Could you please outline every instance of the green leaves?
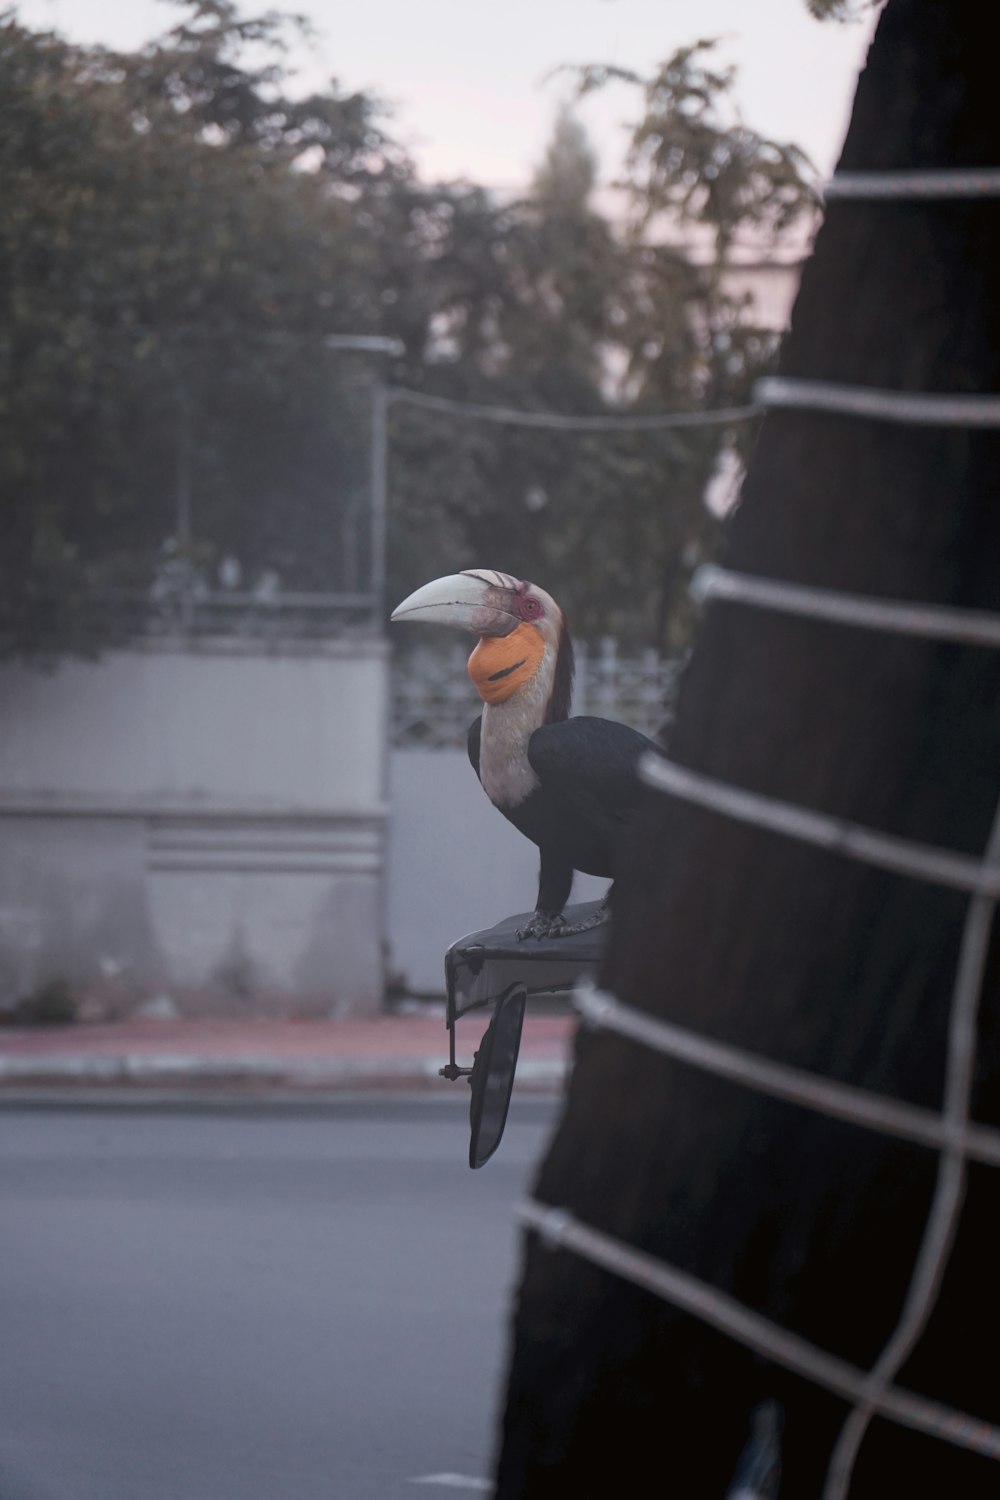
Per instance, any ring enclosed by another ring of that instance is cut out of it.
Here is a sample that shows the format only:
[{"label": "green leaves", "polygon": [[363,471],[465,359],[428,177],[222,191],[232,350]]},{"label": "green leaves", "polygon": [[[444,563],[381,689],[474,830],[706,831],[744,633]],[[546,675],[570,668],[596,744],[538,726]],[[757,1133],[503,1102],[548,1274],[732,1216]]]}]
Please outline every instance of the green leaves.
[{"label": "green leaves", "polygon": [[[376,332],[404,341],[396,378],[454,398],[569,414],[677,410],[742,402],[775,348],[727,277],[728,256],[740,233],[779,234],[815,204],[801,152],[755,135],[735,115],[732,71],[715,65],[710,42],[684,47],[646,80],[612,67],[581,70],[581,93],[621,80],[641,92],[643,113],[624,153],[628,216],[616,223],[594,205],[594,154],[572,111],[563,111],[529,191],[512,203],[473,183],[425,184],[385,127],[377,98],[337,87],[303,98],[286,86],[285,49],[301,23],[273,13],[242,20],[230,0],[190,0],[170,32],[135,54],[76,47],[0,16],[0,505],[0,654],[90,649],[111,638],[106,594],[125,587],[141,601],[184,569],[307,592],[362,590],[367,580],[369,364],[327,350],[328,334]],[[683,582],[719,534],[702,500],[726,436],[722,431],[618,435],[523,430],[394,407],[391,421],[389,589],[398,598],[434,573],[484,563],[535,578],[565,599],[578,632],[674,647],[689,625]]]},{"label": "green leaves", "polygon": [[[380,171],[376,104],[365,95],[284,101],[277,66],[246,72],[237,59],[245,41],[275,42],[281,24],[274,18],[239,23],[228,4],[202,4],[162,42],[134,55],[76,48],[3,19],[0,28],[0,486],[6,544],[0,553],[0,653],[77,649],[88,638],[101,591],[120,583],[148,589],[177,526],[180,400],[186,390],[193,408],[194,527],[208,567],[238,543],[249,579],[269,565],[277,515],[297,514],[303,529],[279,550],[287,587],[338,587],[337,568],[315,537],[319,517],[329,521],[330,401],[333,376],[321,342],[327,333],[378,327],[376,236],[358,222],[379,217],[385,178],[406,182],[408,170],[389,147]],[[285,497],[324,492],[307,519]],[[304,141],[321,152],[308,172],[301,165]],[[43,642],[34,601],[48,599]]]},{"label": "green leaves", "polygon": [[[747,403],[754,380],[773,360],[778,335],[754,322],[754,311],[730,274],[731,251],[742,236],[766,244],[817,207],[808,163],[798,148],[769,141],[742,124],[735,109],[733,70],[713,65],[714,42],[698,41],[674,54],[646,81],[628,70],[596,65],[576,71],[580,95],[615,82],[641,90],[643,112],[627,144],[623,182],[629,211],[625,224],[613,224],[593,207],[594,163],[586,137],[570,112],[559,115],[550,147],[524,200],[503,210],[473,189],[441,216],[431,279],[439,296],[439,349],[445,355],[424,377],[431,388],[456,399],[570,413],[682,411]],[[737,461],[752,441],[753,427],[612,435],[526,430],[396,409],[393,420],[393,593],[402,596],[428,576],[473,564],[497,566],[550,586],[565,603],[576,631],[592,638],[603,633],[672,650],[684,645],[693,618],[685,582],[718,545],[721,525],[705,506],[705,493],[723,454]]]}]

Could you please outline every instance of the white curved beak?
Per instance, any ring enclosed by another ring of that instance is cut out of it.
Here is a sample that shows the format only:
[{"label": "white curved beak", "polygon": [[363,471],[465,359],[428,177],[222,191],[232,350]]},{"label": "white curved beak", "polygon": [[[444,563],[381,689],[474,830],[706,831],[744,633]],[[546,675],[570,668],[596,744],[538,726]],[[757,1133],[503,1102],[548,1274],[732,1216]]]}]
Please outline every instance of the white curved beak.
[{"label": "white curved beak", "polygon": [[516,607],[516,595],[467,572],[436,579],[424,585],[401,602],[390,615],[392,621],[403,619],[419,623],[440,623],[470,630],[482,636],[506,636],[522,621]]}]

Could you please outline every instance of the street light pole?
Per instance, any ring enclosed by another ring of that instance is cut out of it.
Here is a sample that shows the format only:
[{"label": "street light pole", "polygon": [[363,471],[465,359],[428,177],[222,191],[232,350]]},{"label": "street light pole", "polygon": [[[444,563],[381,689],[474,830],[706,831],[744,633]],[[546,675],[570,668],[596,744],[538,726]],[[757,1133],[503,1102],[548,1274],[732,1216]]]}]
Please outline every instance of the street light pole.
[{"label": "street light pole", "polygon": [[369,335],[327,335],[323,341],[326,347],[338,349],[385,354],[394,357],[401,357],[405,352],[405,345],[402,340],[390,337]]},{"label": "street light pole", "polygon": [[370,477],[371,491],[371,558],[370,583],[373,600],[373,618],[377,628],[381,631],[384,613],[386,570],[388,487],[388,415],[389,393],[382,378],[377,374],[372,384]]},{"label": "street light pole", "polygon": [[[373,623],[381,630],[384,608],[386,569],[388,444],[388,414],[389,394],[380,372],[376,370],[371,384],[370,453],[370,544],[371,552],[369,573]],[[362,335],[330,335],[323,341],[328,348],[399,357],[406,351],[402,340],[389,337]]]}]

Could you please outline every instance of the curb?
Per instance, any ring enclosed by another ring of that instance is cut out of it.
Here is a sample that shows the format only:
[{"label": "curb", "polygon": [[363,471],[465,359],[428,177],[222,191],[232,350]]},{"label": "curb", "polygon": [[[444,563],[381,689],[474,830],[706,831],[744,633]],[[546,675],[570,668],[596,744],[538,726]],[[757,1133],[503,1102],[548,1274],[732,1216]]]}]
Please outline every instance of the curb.
[{"label": "curb", "polygon": [[[283,1059],[272,1056],[208,1057],[178,1052],[157,1054],[141,1053],[80,1055],[0,1056],[0,1088],[11,1087],[69,1085],[108,1087],[218,1087],[224,1085],[256,1088],[355,1089],[362,1087],[411,1087],[453,1089],[438,1071],[446,1059],[404,1057]],[[561,1089],[568,1075],[569,1065],[561,1059],[520,1058],[515,1075],[515,1091]]]}]

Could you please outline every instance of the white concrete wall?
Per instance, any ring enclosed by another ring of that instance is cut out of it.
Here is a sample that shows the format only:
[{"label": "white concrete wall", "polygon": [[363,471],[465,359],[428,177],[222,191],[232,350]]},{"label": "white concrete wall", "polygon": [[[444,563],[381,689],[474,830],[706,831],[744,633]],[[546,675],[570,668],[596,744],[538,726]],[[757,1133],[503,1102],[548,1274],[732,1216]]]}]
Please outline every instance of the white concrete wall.
[{"label": "white concrete wall", "polygon": [[48,673],[6,666],[0,674],[0,1004],[45,978],[62,977],[123,1008],[162,988],[181,1009],[319,1012],[375,1010],[382,1004],[387,663],[382,644],[362,641],[266,649],[240,642],[111,652],[96,663],[71,661]]},{"label": "white concrete wall", "polygon": [[51,673],[8,666],[0,676],[0,792],[5,802],[44,800],[47,807],[193,810],[206,806],[334,813],[371,810],[382,801],[385,706],[385,665],[382,647],[373,642],[266,652],[237,642],[176,649],[154,648],[111,652],[96,662],[68,661]]},{"label": "white concrete wall", "polygon": [[[463,751],[397,750],[386,756],[387,659],[379,642],[361,642],[264,652],[244,644],[116,651],[94,663],[71,661],[46,674],[9,666],[0,670],[0,1008],[54,977],[70,980],[94,1014],[126,1012],[165,994],[183,1014],[364,1013],[382,1007],[386,984],[416,995],[442,995],[444,951],[457,938],[535,904],[538,852],[490,806]],[[577,876],[574,900],[602,894],[604,882]]]},{"label": "white concrete wall", "polygon": [[[392,751],[389,760],[390,812],[388,868],[388,968],[391,980],[411,993],[439,995],[444,991],[444,954],[452,942],[470,932],[489,927],[507,915],[533,910],[537,893],[538,850],[489,804],[464,751],[401,749]],[[608,882],[577,874],[571,900],[594,900],[605,892]]]}]

